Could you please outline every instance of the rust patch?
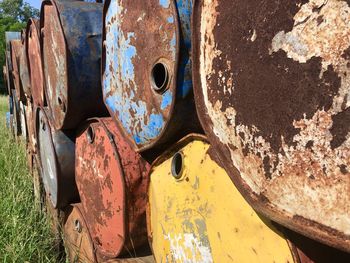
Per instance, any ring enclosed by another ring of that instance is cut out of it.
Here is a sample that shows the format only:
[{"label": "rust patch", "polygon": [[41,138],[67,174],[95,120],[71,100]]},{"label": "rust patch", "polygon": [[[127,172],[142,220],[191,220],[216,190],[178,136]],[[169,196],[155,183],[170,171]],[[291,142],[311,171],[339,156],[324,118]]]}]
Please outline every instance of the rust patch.
[{"label": "rust patch", "polygon": [[[348,50],[350,45],[350,8],[346,2],[333,0],[325,1],[318,0],[285,2],[281,1],[264,1],[257,3],[253,1],[215,1],[199,0],[194,9],[193,50],[195,94],[198,112],[205,131],[218,153],[218,158],[236,183],[257,209],[278,221],[324,242],[349,250],[350,234],[348,227],[350,216],[350,179],[349,175],[350,145],[348,116],[350,75]],[[318,224],[305,224],[293,221],[293,215],[298,215]],[[266,196],[266,202],[259,202],[258,196]],[[337,238],[336,232],[343,234],[346,238]]]},{"label": "rust patch", "polygon": [[139,249],[147,245],[147,234],[145,212],[147,200],[147,191],[148,173],[150,166],[140,155],[133,151],[129,144],[125,141],[110,117],[90,122],[77,139],[76,154],[76,179],[84,211],[89,213],[87,220],[93,240],[99,253],[106,257],[112,258],[120,255],[133,256],[137,255]]}]

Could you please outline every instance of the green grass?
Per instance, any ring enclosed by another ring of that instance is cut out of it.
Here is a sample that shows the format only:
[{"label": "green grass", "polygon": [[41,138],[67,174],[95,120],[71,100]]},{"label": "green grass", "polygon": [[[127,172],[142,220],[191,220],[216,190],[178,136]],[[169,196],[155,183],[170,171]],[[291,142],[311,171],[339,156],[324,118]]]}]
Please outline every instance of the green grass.
[{"label": "green grass", "polygon": [[34,195],[31,175],[27,167],[24,143],[16,143],[6,126],[5,122],[6,118],[5,115],[8,108],[8,101],[6,96],[0,96],[0,262],[30,262],[34,263],[47,262],[56,262],[57,253],[54,247],[54,238],[50,231],[49,221],[45,213],[41,211],[40,206],[35,204],[35,200]]}]

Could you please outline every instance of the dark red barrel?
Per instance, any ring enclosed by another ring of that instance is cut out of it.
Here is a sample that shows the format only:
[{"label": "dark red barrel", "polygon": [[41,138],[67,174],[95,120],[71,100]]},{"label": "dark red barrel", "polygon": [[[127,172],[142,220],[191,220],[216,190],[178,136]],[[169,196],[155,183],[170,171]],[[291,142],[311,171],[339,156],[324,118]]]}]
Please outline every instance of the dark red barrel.
[{"label": "dark red barrel", "polygon": [[130,250],[138,255],[139,250],[148,247],[146,221],[146,213],[148,173],[150,166],[145,160],[130,147],[116,127],[111,118],[103,118],[90,121],[82,133],[78,136],[76,144],[76,180],[83,208],[85,212],[89,215],[86,219],[96,248],[99,254],[107,258],[113,258],[123,255],[129,256]]},{"label": "dark red barrel", "polygon": [[350,135],[350,88],[350,7],[348,1],[240,1],[236,0],[210,1],[195,1],[193,13],[193,73],[196,104],[201,123],[217,155],[217,161],[222,164],[242,193],[258,211],[272,219],[309,237],[350,252]]},{"label": "dark red barrel", "polygon": [[44,85],[44,79],[42,67],[41,42],[40,25],[38,20],[33,18],[28,21],[26,31],[26,53],[28,66],[29,80],[30,78],[31,93],[34,106],[45,106]]},{"label": "dark red barrel", "polygon": [[21,40],[12,40],[10,43],[11,49],[12,73],[11,75],[13,79],[14,85],[16,92],[17,99],[20,101],[25,101],[26,99],[21,83],[20,76],[20,57],[22,50],[22,44]]},{"label": "dark red barrel", "polygon": [[99,3],[88,3],[76,0],[71,1],[57,0],[46,0],[42,2],[41,10],[40,25],[42,36],[42,41],[43,69],[45,80],[45,94],[53,128],[57,130],[62,129],[72,129],[77,127],[79,123],[90,117],[101,116],[105,116],[107,112],[102,99],[100,75],[101,42],[102,22],[102,9],[103,5]]}]

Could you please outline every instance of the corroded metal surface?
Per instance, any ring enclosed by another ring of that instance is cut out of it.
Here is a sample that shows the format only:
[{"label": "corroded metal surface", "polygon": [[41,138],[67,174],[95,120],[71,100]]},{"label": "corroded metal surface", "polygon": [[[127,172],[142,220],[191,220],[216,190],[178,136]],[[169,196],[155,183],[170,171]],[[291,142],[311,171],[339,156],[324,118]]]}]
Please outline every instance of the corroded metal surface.
[{"label": "corroded metal surface", "polygon": [[118,0],[109,0],[105,2],[104,15],[103,50],[102,56],[103,94],[105,103],[111,115],[122,130],[124,135],[137,151],[142,151],[177,139],[190,131],[199,131],[199,126],[196,113],[194,108],[192,87],[190,54],[191,50],[190,27],[192,0],[176,1],[146,1],[141,4],[132,1]]},{"label": "corroded metal surface", "polygon": [[12,66],[11,51],[11,47],[10,42],[13,40],[19,40],[21,37],[21,33],[19,32],[5,32],[6,50],[6,61],[7,73],[8,90],[8,94],[11,95],[12,89],[16,88],[14,86],[13,79],[11,74],[12,74],[13,67]]},{"label": "corroded metal surface", "polygon": [[12,40],[10,43],[11,49],[11,53],[12,69],[11,73],[13,80],[17,98],[20,101],[24,101],[26,100],[24,92],[21,84],[20,75],[20,57],[22,49],[22,45],[21,40]]},{"label": "corroded metal surface", "polygon": [[47,0],[43,2],[41,9],[40,27],[43,35],[42,40],[43,45],[42,50],[45,81],[45,93],[53,127],[57,130],[60,129],[71,129],[75,128],[88,117],[101,116],[106,115],[107,111],[103,103],[100,78],[101,35],[102,29],[102,9],[103,5],[98,3],[88,3],[80,1]]},{"label": "corroded metal surface", "polygon": [[28,61],[27,60],[28,66],[28,71],[30,80],[31,90],[32,99],[35,106],[44,106],[45,102],[44,91],[44,81],[42,65],[41,46],[41,38],[39,21],[36,19],[30,19],[27,24],[26,33],[26,53]]},{"label": "corroded metal surface", "polygon": [[274,227],[270,220],[262,217],[253,210],[237,189],[226,172],[211,157],[213,150],[202,136],[192,135],[183,139],[162,156],[158,158],[152,166],[150,173],[149,198],[149,207],[147,211],[148,229],[150,243],[157,262],[245,262],[294,262],[294,256],[284,235]]},{"label": "corroded metal surface", "polygon": [[36,114],[36,129],[38,149],[42,170],[42,177],[46,192],[55,208],[62,208],[73,202],[79,201],[79,196],[75,181],[75,132],[71,131],[54,131],[50,126],[48,118],[46,113],[46,109],[42,108],[38,108]]},{"label": "corroded metal surface", "polygon": [[65,211],[66,216],[65,217],[63,227],[63,237],[65,246],[68,256],[69,262],[73,262],[92,263],[96,262],[95,252],[92,240],[90,234],[89,230],[86,223],[86,215],[83,211],[81,204],[76,204],[67,208]]},{"label": "corroded metal surface", "polygon": [[16,95],[16,90],[12,90],[13,98],[13,122],[12,120],[13,128],[13,133],[15,137],[20,136],[21,134],[21,127],[20,110],[20,105]]},{"label": "corroded metal surface", "polygon": [[29,100],[28,99],[25,115],[26,113],[26,120],[28,136],[28,142],[27,151],[32,154],[36,154],[37,152],[36,132],[35,131],[35,118],[33,105],[31,101]]},{"label": "corroded metal surface", "polygon": [[20,116],[21,131],[21,135],[24,141],[27,142],[28,137],[27,136],[27,131],[26,114],[26,106],[21,102],[19,102],[20,109],[19,107],[20,113],[19,112]]},{"label": "corroded metal surface", "polygon": [[335,0],[285,1],[217,1],[202,0],[195,3],[193,18],[193,58],[195,93],[198,113],[205,131],[218,153],[218,158],[233,180],[255,208],[279,222],[320,241],[350,251],[350,162],[349,115],[350,9],[348,2]]},{"label": "corroded metal surface", "polygon": [[19,73],[21,84],[24,94],[26,98],[24,102],[26,103],[28,99],[31,99],[31,95],[30,82],[28,67],[28,62],[26,50],[27,46],[26,42],[27,40],[26,36],[26,32],[27,31],[23,30],[21,36],[21,42],[22,44],[20,52],[19,61]]},{"label": "corroded metal surface", "polygon": [[149,165],[139,154],[135,153],[119,132],[111,118],[104,118],[91,122],[81,135],[77,138],[76,149],[76,180],[82,204],[85,212],[90,216],[86,219],[96,248],[101,255],[111,258],[122,255],[133,256],[142,246],[147,245],[147,235],[145,213],[145,209],[147,201],[146,195],[147,187],[147,174],[149,169]]}]

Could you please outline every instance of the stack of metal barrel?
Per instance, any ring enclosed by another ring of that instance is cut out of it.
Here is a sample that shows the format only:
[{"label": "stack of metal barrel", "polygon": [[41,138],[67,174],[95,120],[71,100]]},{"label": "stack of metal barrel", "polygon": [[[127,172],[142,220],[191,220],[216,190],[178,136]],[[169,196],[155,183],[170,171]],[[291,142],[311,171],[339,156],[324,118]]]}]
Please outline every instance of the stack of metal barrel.
[{"label": "stack of metal barrel", "polygon": [[126,0],[86,1],[72,0],[43,0],[39,19],[30,19],[24,32],[6,32],[6,65],[3,70],[9,96],[8,125],[16,138],[22,137],[27,146],[28,162],[31,168],[36,196],[44,203],[63,239],[70,262],[350,262],[350,59],[350,7],[347,1],[310,1],[164,0],[133,1]]}]

